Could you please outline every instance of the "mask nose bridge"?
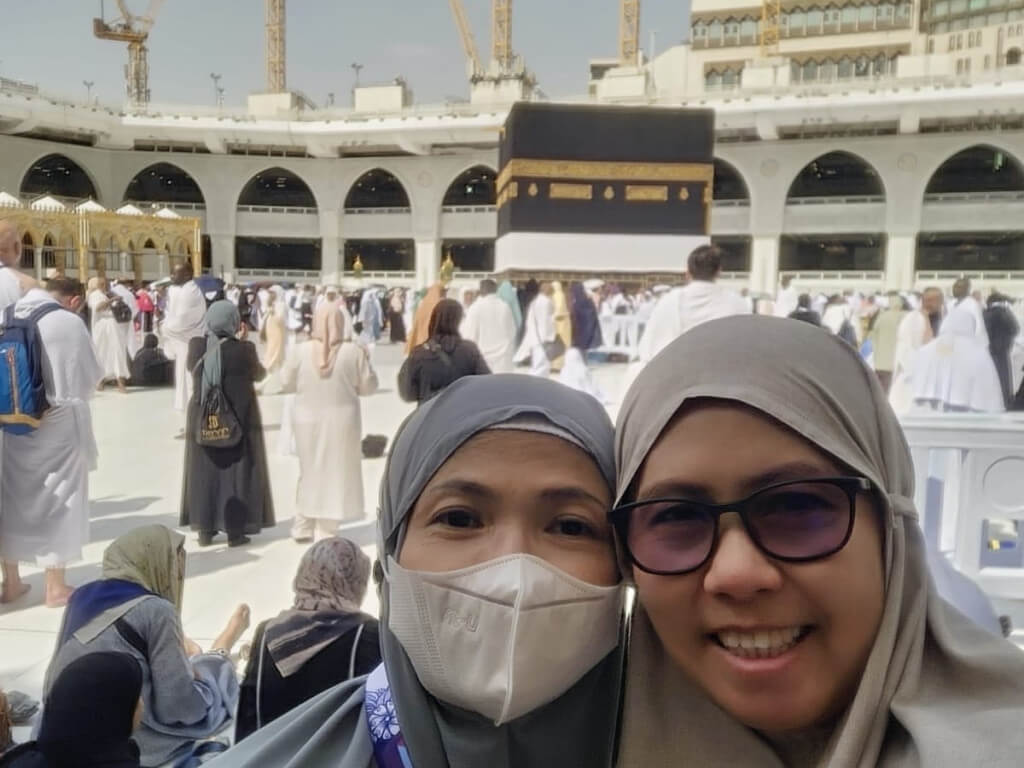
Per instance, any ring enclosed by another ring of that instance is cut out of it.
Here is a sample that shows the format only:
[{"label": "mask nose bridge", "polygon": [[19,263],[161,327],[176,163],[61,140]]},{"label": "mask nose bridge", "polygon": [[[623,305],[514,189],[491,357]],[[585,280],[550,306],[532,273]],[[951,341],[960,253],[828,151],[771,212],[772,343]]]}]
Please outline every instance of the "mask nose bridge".
[{"label": "mask nose bridge", "polygon": [[518,644],[517,640],[519,621],[522,614],[522,605],[527,586],[524,582],[527,574],[526,558],[521,556],[515,559],[518,572],[518,586],[512,610],[512,625],[507,638],[505,652],[509,661],[506,667],[505,694],[501,712],[495,724],[505,723],[512,704],[512,699],[516,670],[516,657],[515,650]]}]

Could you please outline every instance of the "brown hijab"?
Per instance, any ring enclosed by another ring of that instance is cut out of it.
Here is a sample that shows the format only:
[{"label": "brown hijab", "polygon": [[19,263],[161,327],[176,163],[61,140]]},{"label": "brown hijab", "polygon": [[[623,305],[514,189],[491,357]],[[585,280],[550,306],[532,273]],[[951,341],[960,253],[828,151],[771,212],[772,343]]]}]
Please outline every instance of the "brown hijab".
[{"label": "brown hijab", "polygon": [[[913,503],[913,465],[903,433],[875,376],[845,342],[810,325],[769,317],[741,316],[712,321],[687,332],[652,360],[633,385],[620,412],[617,434],[618,494],[620,502],[660,434],[685,401],[705,396],[740,402],[769,415],[873,482],[886,520],[884,614],[855,699],[838,722],[790,766],[833,768],[952,768],[967,765],[1007,768],[1020,765],[1024,754],[1024,653],[973,624],[939,597],[928,572],[925,545]],[[628,768],[664,765],[782,767],[784,759],[757,733],[738,722],[717,706],[670,661],[641,607],[634,620],[619,765]]]},{"label": "brown hijab", "polygon": [[413,323],[406,342],[406,355],[410,354],[412,350],[429,340],[430,321],[434,310],[437,305],[444,297],[444,287],[439,283],[434,283],[429,289],[417,307]]}]

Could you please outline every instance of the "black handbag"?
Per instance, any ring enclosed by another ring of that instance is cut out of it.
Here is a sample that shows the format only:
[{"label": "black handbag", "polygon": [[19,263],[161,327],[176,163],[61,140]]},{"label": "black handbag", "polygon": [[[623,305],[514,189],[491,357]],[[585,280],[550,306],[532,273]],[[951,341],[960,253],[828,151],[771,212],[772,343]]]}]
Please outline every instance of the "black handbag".
[{"label": "black handbag", "polygon": [[243,433],[240,423],[225,395],[220,387],[214,387],[209,390],[205,403],[201,403],[199,417],[195,432],[195,441],[199,446],[214,448],[233,448],[241,442]]},{"label": "black handbag", "polygon": [[[566,349],[565,344],[561,338],[556,335],[554,341],[542,341],[542,345],[546,358],[550,361],[554,361],[564,356]],[[534,322],[538,337],[540,337],[540,329],[535,317],[535,322]]]},{"label": "black handbag", "polygon": [[110,304],[110,308],[114,318],[117,323],[130,323],[133,317],[131,308],[120,298],[112,298]]}]

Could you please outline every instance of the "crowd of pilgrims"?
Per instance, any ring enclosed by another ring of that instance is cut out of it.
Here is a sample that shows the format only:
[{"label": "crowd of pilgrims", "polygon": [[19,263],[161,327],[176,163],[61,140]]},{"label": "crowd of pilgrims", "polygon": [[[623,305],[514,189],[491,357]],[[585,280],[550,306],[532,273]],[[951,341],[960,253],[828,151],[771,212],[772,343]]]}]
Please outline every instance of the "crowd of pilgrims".
[{"label": "crowd of pilgrims", "polygon": [[[146,339],[137,355],[161,361],[184,419],[185,468],[180,521],[208,547],[221,532],[234,547],[275,522],[258,394],[287,397],[279,449],[299,456],[292,537],[309,546],[294,578],[294,605],[257,626],[240,675],[231,656],[253,618],[241,605],[206,651],[185,635],[180,617],[186,594],[184,535],[157,524],[132,530],[106,547],[101,578],[71,590],[60,568],[81,554],[81,533],[43,510],[44,532],[28,537],[6,474],[26,443],[5,435],[0,523],[5,603],[22,598],[18,559],[47,566],[47,603],[64,609],[34,739],[0,756],[2,768],[172,766],[511,767],[788,766],[1017,766],[1024,751],[1024,660],[977,586],[932,559],[914,510],[913,465],[896,410],[1000,411],[1017,404],[1019,325],[1008,298],[994,294],[984,307],[963,280],[948,299],[937,289],[913,296],[811,298],[785,282],[772,303],[756,303],[718,282],[722,254],[707,246],[689,256],[687,284],[632,294],[602,283],[481,284],[472,295],[450,296],[442,284],[423,292],[209,286],[180,264],[166,290],[123,290],[96,279],[85,292],[59,275],[43,289],[0,267],[0,305],[55,301],[66,309],[63,346],[40,324],[51,379],[61,370],[67,397],[47,380],[51,408],[33,439],[62,443],[91,440],[87,394],[107,381],[130,382],[126,338]],[[364,517],[360,399],[378,390],[372,349],[386,337],[408,352],[397,382],[403,398],[419,404],[391,441],[379,496],[377,561],[337,534],[340,521]],[[602,336],[623,315],[640,325],[630,387],[613,426],[588,365],[613,346]],[[216,407],[238,422],[237,441],[222,448],[203,443],[201,426]],[[57,470],[79,484],[77,527],[87,515],[89,455]],[[379,620],[360,611],[372,573],[380,602]],[[8,265],[17,246],[0,227],[0,261]],[[0,696],[0,742],[9,712]],[[73,315],[88,307],[91,332]],[[45,540],[50,534],[66,540],[57,553]],[[63,425],[65,400],[79,421]]]}]

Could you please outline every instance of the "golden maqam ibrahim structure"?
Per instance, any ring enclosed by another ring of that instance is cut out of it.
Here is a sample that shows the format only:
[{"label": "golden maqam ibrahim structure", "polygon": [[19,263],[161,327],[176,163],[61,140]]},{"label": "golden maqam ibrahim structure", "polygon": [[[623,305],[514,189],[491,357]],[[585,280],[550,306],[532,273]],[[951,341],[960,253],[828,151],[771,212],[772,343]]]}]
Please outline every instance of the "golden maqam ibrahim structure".
[{"label": "golden maqam ibrahim structure", "polygon": [[143,260],[147,257],[166,258],[166,266],[175,261],[190,260],[197,275],[201,272],[201,238],[199,221],[194,218],[185,218],[165,207],[150,213],[128,204],[114,211],[109,211],[94,201],[88,200],[72,208],[52,196],[44,196],[27,204],[5,192],[0,192],[0,218],[14,222],[23,246],[22,268],[42,278],[47,271],[75,275],[84,282],[92,275],[106,277],[108,272],[131,273],[136,283],[143,280]]}]

